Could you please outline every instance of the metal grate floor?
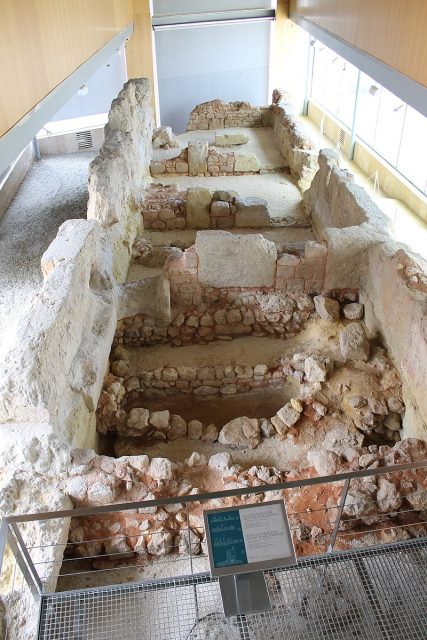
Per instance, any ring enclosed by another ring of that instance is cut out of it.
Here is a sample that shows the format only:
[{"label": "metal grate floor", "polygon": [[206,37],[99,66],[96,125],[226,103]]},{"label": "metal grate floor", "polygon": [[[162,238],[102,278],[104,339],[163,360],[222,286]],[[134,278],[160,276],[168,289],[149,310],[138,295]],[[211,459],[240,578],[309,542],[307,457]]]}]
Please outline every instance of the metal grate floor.
[{"label": "metal grate floor", "polygon": [[299,561],[298,566],[265,573],[273,609],[266,612],[226,619],[223,615],[219,584],[207,574],[155,582],[54,594],[42,598],[39,640],[276,640],[281,637],[296,640],[356,640],[425,640],[427,633],[427,538],[368,549],[338,553]]}]

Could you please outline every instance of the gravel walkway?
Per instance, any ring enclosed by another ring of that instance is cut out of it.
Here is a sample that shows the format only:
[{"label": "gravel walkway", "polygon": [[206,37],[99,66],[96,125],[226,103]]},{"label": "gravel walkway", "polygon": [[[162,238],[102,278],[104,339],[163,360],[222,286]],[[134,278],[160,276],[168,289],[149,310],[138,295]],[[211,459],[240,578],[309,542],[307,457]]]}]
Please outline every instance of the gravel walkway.
[{"label": "gravel walkway", "polygon": [[4,340],[8,340],[9,332],[23,313],[30,300],[40,287],[43,281],[40,265],[40,258],[55,236],[60,225],[69,218],[85,218],[87,210],[87,179],[88,165],[94,157],[94,152],[82,152],[60,156],[46,157],[39,162],[34,162],[4,217],[0,221],[0,343]]}]

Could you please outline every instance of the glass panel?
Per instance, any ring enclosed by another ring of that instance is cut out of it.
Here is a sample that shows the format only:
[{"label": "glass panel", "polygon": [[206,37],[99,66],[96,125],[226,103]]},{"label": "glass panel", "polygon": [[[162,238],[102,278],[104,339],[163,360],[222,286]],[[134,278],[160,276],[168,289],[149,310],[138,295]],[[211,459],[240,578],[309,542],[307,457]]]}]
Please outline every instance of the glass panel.
[{"label": "glass panel", "polygon": [[319,42],[316,43],[313,71],[312,95],[321,105],[325,107],[342,122],[351,129],[353,118],[356,92],[358,69]]},{"label": "glass panel", "polygon": [[401,146],[398,159],[397,168],[404,175],[416,186],[421,190],[425,189],[427,177],[427,168],[425,162],[425,150],[427,147],[427,119],[408,105],[404,125]]},{"label": "glass panel", "polygon": [[406,109],[406,104],[382,86],[374,145],[375,150],[383,157],[394,166],[396,166]]},{"label": "glass panel", "polygon": [[364,73],[361,73],[357,125],[357,133],[359,137],[372,147],[374,143],[376,126],[378,117],[378,112],[381,93],[381,87],[374,80]]},{"label": "glass panel", "polygon": [[[423,151],[427,146],[427,119],[365,73],[360,73],[360,79],[357,127],[357,136],[373,149],[420,190],[427,193],[427,167],[423,159]],[[358,69],[318,41],[316,41],[312,85],[312,96],[319,104],[351,129],[356,96]]]}]

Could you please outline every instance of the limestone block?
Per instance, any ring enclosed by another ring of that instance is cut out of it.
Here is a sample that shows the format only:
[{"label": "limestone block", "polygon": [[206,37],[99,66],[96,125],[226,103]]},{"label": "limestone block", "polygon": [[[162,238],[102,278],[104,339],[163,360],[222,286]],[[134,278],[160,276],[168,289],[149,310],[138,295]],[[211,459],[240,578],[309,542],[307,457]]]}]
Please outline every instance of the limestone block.
[{"label": "limestone block", "polygon": [[304,370],[306,378],[308,382],[322,382],[326,380],[326,375],[327,371],[325,363],[323,358],[315,354],[312,354],[305,359],[304,364]]},{"label": "limestone block", "polygon": [[183,437],[187,436],[187,424],[185,420],[181,416],[174,414],[170,421],[170,429],[167,434],[169,440],[174,440]]},{"label": "limestone block", "polygon": [[277,253],[276,245],[259,234],[236,235],[225,231],[198,231],[195,246],[199,261],[198,275],[200,285],[219,288],[224,287],[274,287]]},{"label": "limestone block", "polygon": [[214,217],[222,217],[229,216],[230,212],[229,203],[225,201],[217,200],[219,201],[213,201],[211,205],[211,215]]},{"label": "limestone block", "polygon": [[304,254],[305,258],[309,259],[313,259],[324,258],[327,254],[327,247],[323,244],[319,242],[310,240],[305,242],[304,249]]},{"label": "limestone block", "polygon": [[234,168],[235,172],[258,172],[260,168],[258,161],[254,153],[247,154],[236,154],[235,159],[235,163]]},{"label": "limestone block", "polygon": [[226,471],[231,467],[233,463],[232,458],[230,453],[226,452],[223,452],[212,455],[209,459],[208,465],[212,468],[219,471]]},{"label": "limestone block", "polygon": [[215,137],[214,146],[223,147],[246,144],[249,140],[249,138],[244,132],[235,132],[216,134]]},{"label": "limestone block", "polygon": [[213,117],[208,120],[208,126],[209,130],[220,129],[224,128],[224,118],[215,118]]},{"label": "limestone block", "polygon": [[340,348],[343,358],[351,360],[361,360],[366,361],[369,357],[369,341],[362,323],[354,322],[343,328],[339,336]]},{"label": "limestone block", "polygon": [[120,285],[118,289],[119,294],[118,313],[118,319],[129,317],[142,313],[155,318],[169,322],[171,318],[170,287],[169,280],[162,274],[158,274]]},{"label": "limestone block", "polygon": [[215,201],[222,201],[231,203],[236,196],[238,195],[237,192],[233,191],[218,190],[213,193],[212,200]]},{"label": "limestone block", "polygon": [[315,305],[316,310],[319,315],[322,319],[332,321],[330,322],[339,321],[340,311],[340,307],[339,303],[335,300],[319,295],[313,298]]},{"label": "limestone block", "polygon": [[252,419],[245,417],[240,417],[231,421],[224,426],[220,432],[218,440],[220,444],[227,445],[231,447],[248,448],[255,448],[259,443],[261,439],[260,431],[257,419]]},{"label": "limestone block", "polygon": [[294,406],[291,402],[289,402],[277,412],[277,415],[282,422],[289,428],[293,426],[300,418],[301,413],[302,409],[296,408]]},{"label": "limestone block", "polygon": [[175,135],[174,135],[170,126],[161,126],[153,130],[152,142],[153,148],[157,149],[160,148],[175,148],[180,146],[178,141]]},{"label": "limestone block", "polygon": [[353,320],[360,320],[363,316],[364,312],[364,308],[363,304],[357,303],[350,303],[345,305],[343,309],[343,313],[346,319]]},{"label": "limestone block", "polygon": [[209,147],[207,142],[194,142],[188,142],[188,158],[189,174],[195,176],[203,174],[207,172],[207,163]]},{"label": "limestone block", "polygon": [[188,422],[188,438],[192,440],[198,440],[202,437],[203,431],[203,425],[200,421],[196,420],[192,420]]},{"label": "limestone block", "polygon": [[169,424],[170,414],[168,410],[161,411],[156,411],[150,414],[149,423],[158,430],[164,431],[169,429]]},{"label": "limestone block", "polygon": [[189,228],[204,229],[208,229],[210,225],[210,208],[212,197],[211,191],[203,188],[189,188],[187,191],[187,225]]},{"label": "limestone block", "polygon": [[338,455],[333,451],[325,450],[314,451],[316,450],[310,450],[307,455],[308,462],[315,468],[319,476],[325,476],[332,475],[336,472],[340,459]]},{"label": "limestone block", "polygon": [[156,480],[169,480],[173,477],[175,465],[167,458],[152,458],[150,465],[148,469],[148,474]]},{"label": "limestone block", "polygon": [[245,197],[247,198],[235,197],[235,204],[237,208],[235,220],[236,227],[267,227],[271,226],[271,220],[268,211],[268,204],[266,200],[254,197]]},{"label": "limestone block", "polygon": [[128,429],[134,431],[138,434],[144,431],[148,427],[148,423],[150,414],[149,410],[142,408],[135,408],[131,409],[127,423]]}]

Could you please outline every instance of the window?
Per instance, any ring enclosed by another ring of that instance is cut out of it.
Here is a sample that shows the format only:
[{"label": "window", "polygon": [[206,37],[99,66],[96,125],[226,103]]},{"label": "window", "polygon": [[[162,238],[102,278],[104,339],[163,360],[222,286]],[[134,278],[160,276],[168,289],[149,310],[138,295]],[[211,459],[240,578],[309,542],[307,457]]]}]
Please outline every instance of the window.
[{"label": "window", "polygon": [[374,142],[373,147],[377,152],[393,166],[396,167],[406,109],[406,104],[389,91],[382,87],[381,90]]},{"label": "window", "polygon": [[419,189],[426,193],[427,191],[427,173],[425,161],[425,150],[427,147],[427,119],[412,108],[407,106],[401,141],[400,149],[397,164],[397,169],[404,175]]},{"label": "window", "polygon": [[378,117],[379,106],[381,94],[381,87],[371,78],[362,72],[360,80],[359,97],[357,125],[358,133],[360,138],[370,146],[374,146],[375,134]]},{"label": "window", "polygon": [[[427,168],[421,153],[427,146],[427,119],[365,73],[360,72],[358,103],[355,134],[422,192],[427,195]],[[317,103],[328,111],[339,121],[351,129],[353,125],[357,91],[358,69],[317,40],[315,46],[311,95]]]},{"label": "window", "polygon": [[357,68],[352,65],[343,58],[320,43],[318,41],[315,46],[315,51],[313,75],[312,92],[313,97],[323,106],[338,118],[342,123],[351,128],[353,120],[356,94],[358,72]]}]

